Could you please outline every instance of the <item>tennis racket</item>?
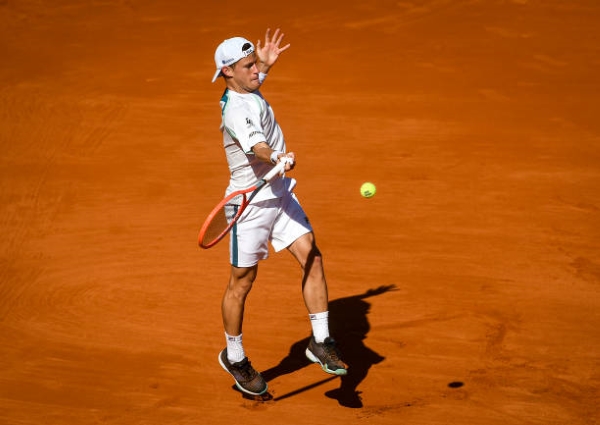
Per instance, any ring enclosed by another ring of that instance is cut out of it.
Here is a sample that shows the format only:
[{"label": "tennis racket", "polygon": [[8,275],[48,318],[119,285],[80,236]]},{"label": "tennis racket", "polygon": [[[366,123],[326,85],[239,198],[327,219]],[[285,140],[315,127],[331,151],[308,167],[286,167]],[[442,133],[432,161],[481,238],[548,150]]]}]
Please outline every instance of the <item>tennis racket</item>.
[{"label": "tennis racket", "polygon": [[257,181],[254,185],[248,188],[231,193],[215,206],[204,222],[200,230],[198,243],[201,248],[208,249],[215,245],[228,234],[257,193],[275,176],[283,171],[287,162],[286,160],[281,160],[261,179]]}]

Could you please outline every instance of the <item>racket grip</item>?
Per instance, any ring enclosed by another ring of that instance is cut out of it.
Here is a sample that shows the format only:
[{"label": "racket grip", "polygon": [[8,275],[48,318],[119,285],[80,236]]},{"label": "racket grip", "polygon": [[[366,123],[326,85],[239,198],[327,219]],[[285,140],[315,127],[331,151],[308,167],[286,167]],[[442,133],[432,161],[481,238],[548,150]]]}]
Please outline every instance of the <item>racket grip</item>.
[{"label": "racket grip", "polygon": [[285,169],[285,165],[286,165],[288,161],[283,158],[263,177],[264,182],[269,182],[275,175],[279,174]]}]

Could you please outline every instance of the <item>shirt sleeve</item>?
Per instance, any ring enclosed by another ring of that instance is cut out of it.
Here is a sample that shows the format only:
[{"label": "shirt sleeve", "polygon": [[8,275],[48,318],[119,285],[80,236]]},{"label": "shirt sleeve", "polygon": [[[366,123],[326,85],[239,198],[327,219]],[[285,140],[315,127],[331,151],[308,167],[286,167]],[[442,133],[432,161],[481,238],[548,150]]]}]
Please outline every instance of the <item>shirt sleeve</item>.
[{"label": "shirt sleeve", "polygon": [[249,153],[252,151],[252,147],[258,143],[267,141],[261,123],[260,111],[255,110],[246,104],[230,109],[224,118],[225,129],[234,139],[238,141],[244,152]]}]

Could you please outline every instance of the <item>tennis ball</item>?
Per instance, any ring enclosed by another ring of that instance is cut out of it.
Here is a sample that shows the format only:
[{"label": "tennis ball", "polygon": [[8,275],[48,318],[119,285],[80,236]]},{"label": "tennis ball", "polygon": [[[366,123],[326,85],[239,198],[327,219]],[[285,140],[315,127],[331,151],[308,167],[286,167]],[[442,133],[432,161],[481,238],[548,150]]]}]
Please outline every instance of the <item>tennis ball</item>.
[{"label": "tennis ball", "polygon": [[369,198],[375,195],[376,191],[376,187],[373,183],[369,182],[366,182],[361,185],[360,190],[361,195],[366,198]]}]

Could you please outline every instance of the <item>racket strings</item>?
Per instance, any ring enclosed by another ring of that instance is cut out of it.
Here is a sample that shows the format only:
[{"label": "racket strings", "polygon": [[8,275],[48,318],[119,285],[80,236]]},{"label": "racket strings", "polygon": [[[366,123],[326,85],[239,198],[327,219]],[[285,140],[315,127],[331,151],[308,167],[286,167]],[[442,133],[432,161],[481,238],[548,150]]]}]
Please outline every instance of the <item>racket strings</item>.
[{"label": "racket strings", "polygon": [[202,237],[202,245],[209,245],[216,239],[222,236],[223,232],[227,231],[230,224],[237,214],[245,197],[244,195],[239,195],[229,200],[228,203],[222,205],[219,211],[217,211],[208,225]]}]

